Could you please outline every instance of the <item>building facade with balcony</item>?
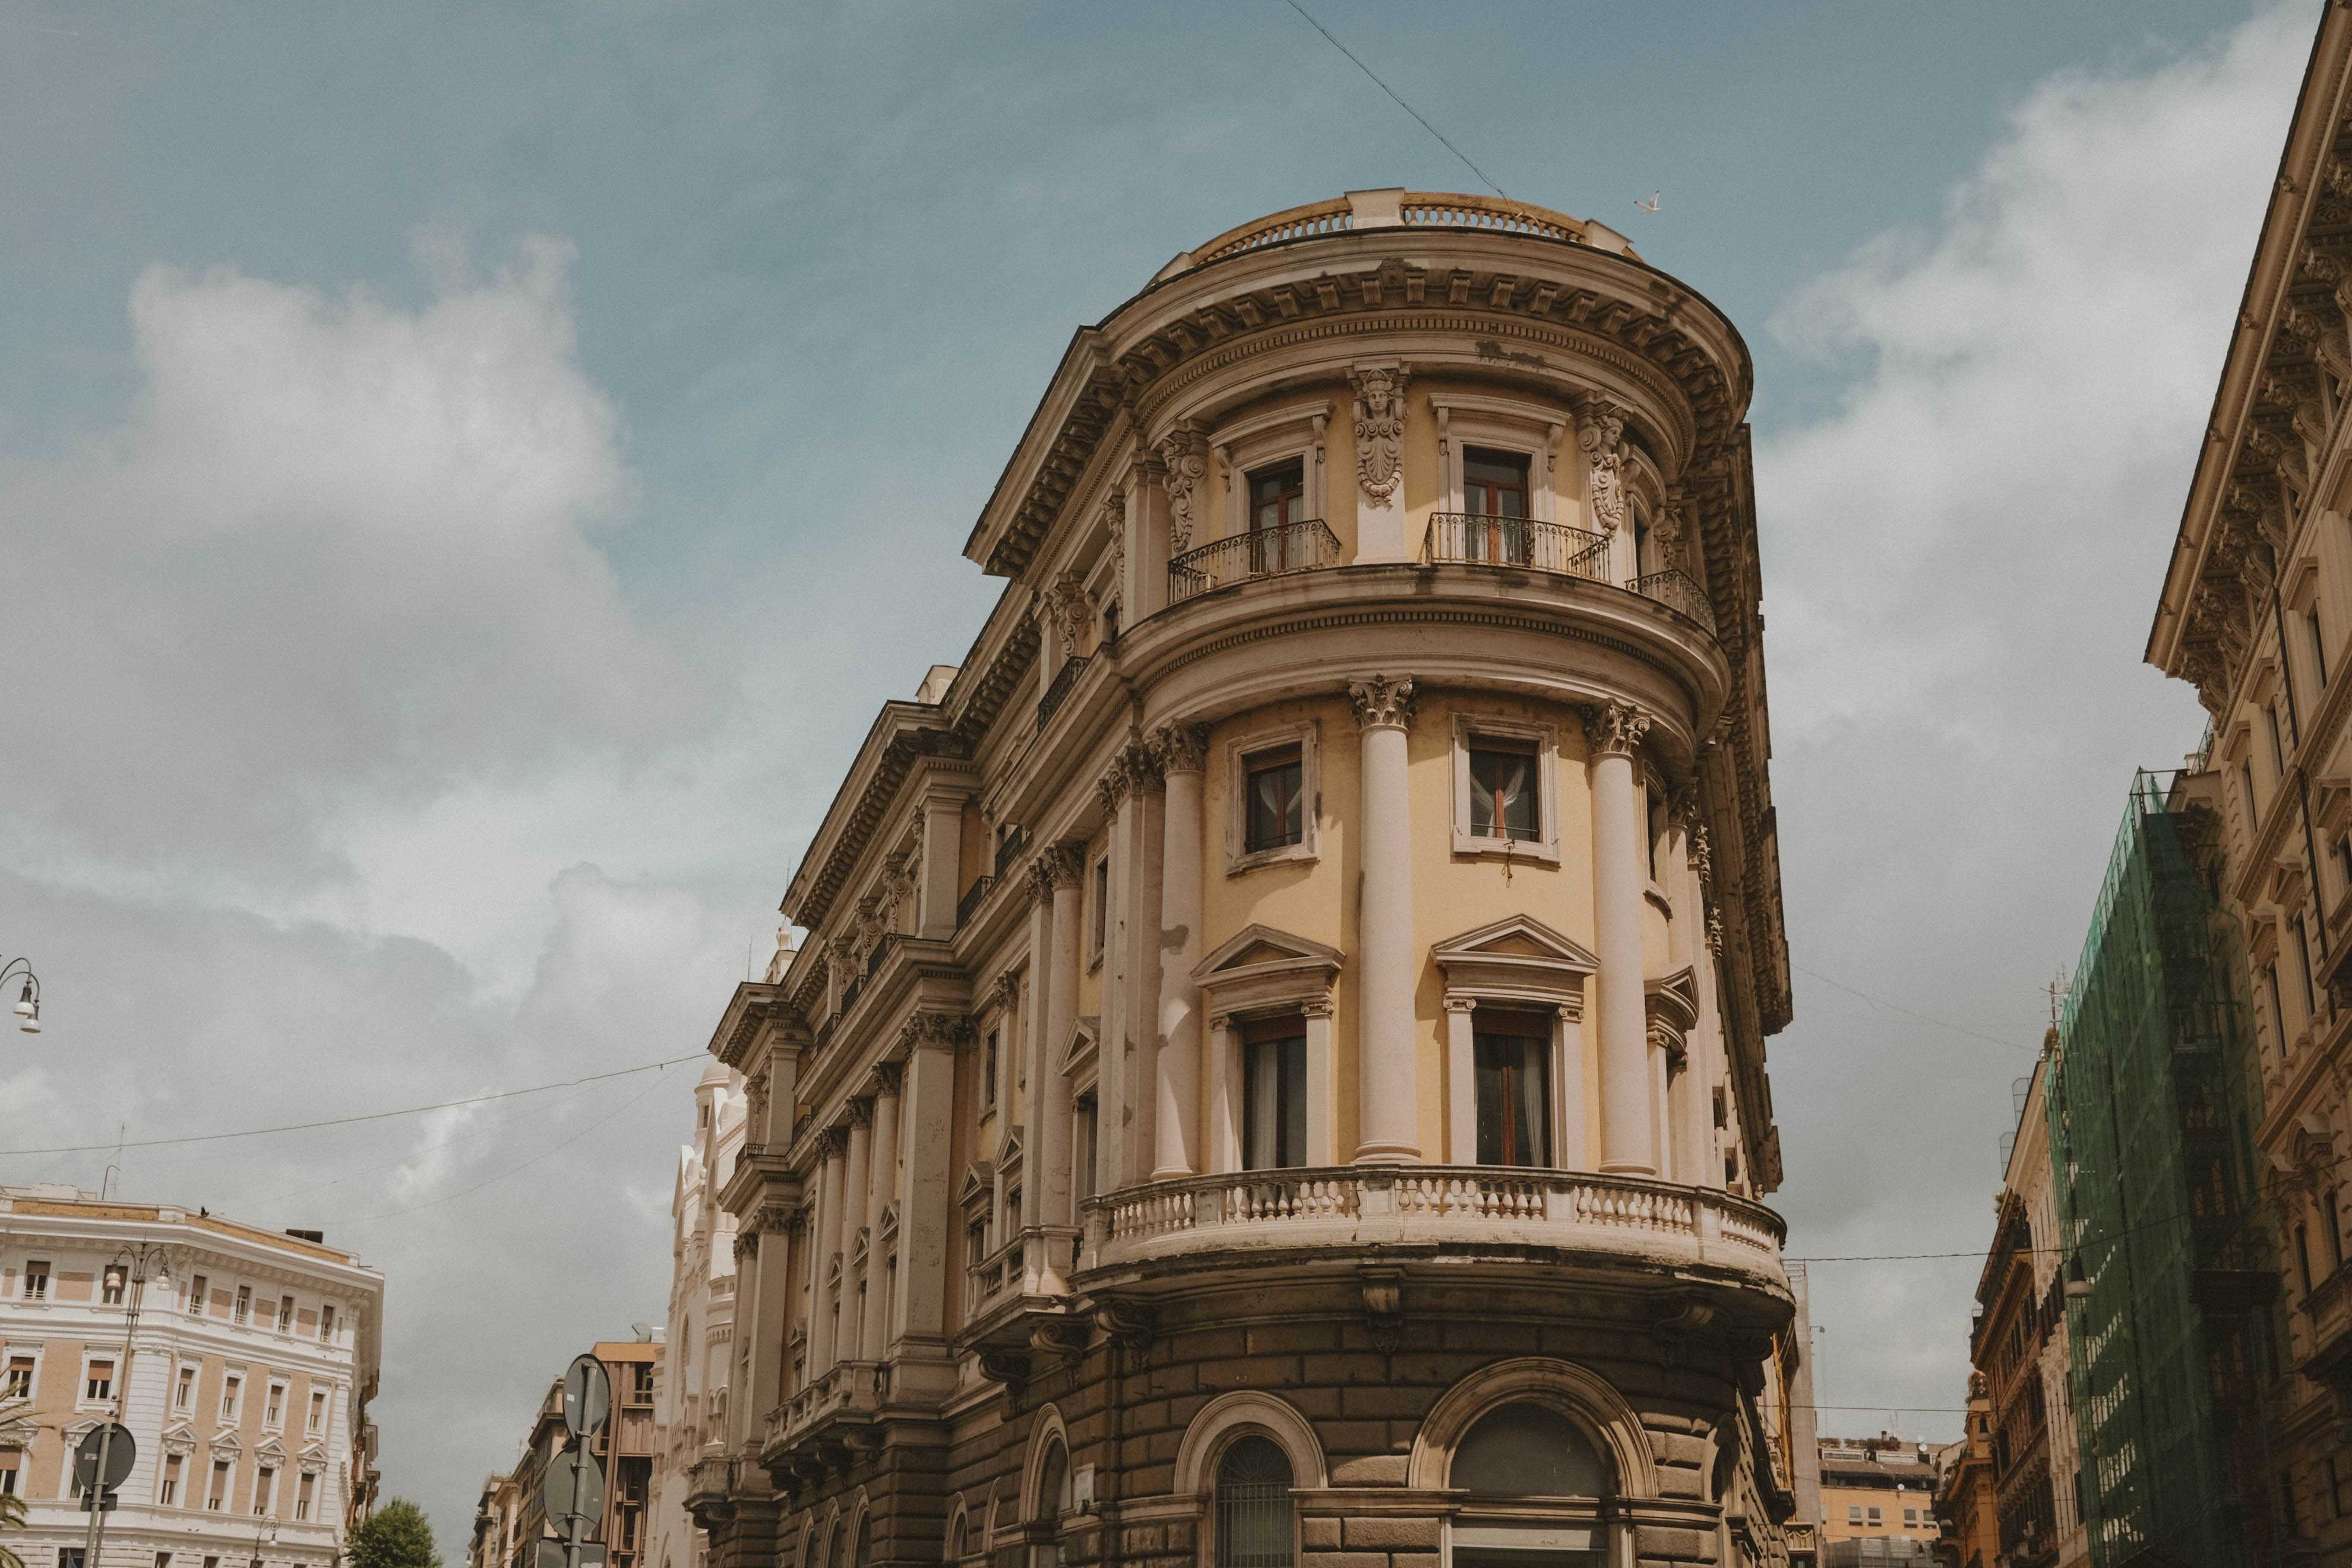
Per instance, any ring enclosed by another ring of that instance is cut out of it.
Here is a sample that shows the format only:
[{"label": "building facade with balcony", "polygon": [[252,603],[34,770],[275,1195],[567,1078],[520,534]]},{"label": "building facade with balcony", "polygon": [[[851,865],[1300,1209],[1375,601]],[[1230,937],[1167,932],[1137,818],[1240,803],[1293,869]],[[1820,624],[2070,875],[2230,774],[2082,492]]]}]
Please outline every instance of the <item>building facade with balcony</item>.
[{"label": "building facade with balcony", "polygon": [[[645,1339],[597,1342],[591,1348],[610,1382],[613,1404],[607,1426],[589,1441],[603,1475],[602,1509],[586,1540],[601,1543],[606,1568],[644,1568],[653,1533],[654,1476],[660,1451],[656,1415],[664,1348],[648,1329]],[[510,1471],[488,1477],[478,1496],[471,1556],[500,1552],[505,1568],[535,1568],[538,1543],[563,1534],[549,1518],[542,1489],[548,1468],[574,1441],[562,1422],[562,1374],[552,1377],[525,1436],[517,1464]]]},{"label": "building facade with balcony", "polygon": [[695,1142],[680,1149],[673,1198],[673,1272],[656,1411],[656,1443],[650,1542],[646,1554],[646,1568],[701,1568],[708,1538],[691,1521],[685,1501],[698,1463],[708,1455],[724,1457],[729,1381],[736,1356],[732,1342],[736,1282],[736,1218],[716,1201],[744,1141],[744,1105],[741,1079],[722,1063],[712,1060],[695,1089]]},{"label": "building facade with balcony", "polygon": [[1557,1564],[1786,1562],[1792,1303],[1769,1194],[1781,1174],[1763,1044],[1789,1017],[1745,408],[1751,366],[1730,322],[1604,227],[1514,203],[1385,190],[1279,213],[1180,256],[1103,322],[1078,331],[964,547],[1005,589],[965,659],[879,714],[784,896],[803,945],[726,1008],[711,1049],[746,1080],[748,1138],[720,1195],[740,1226],[729,1449],[698,1464],[688,1501],[728,1568],[913,1563],[1466,1568],[1537,1550]]},{"label": "building facade with balcony", "polygon": [[2352,1564],[2352,1273],[2347,1273],[2341,1181],[2352,1142],[2352,424],[2344,417],[2352,363],[2352,16],[2331,6],[2322,16],[2231,338],[2147,648],[2148,662],[2193,684],[2210,721],[2208,742],[2193,759],[2218,815],[2219,897],[2241,932],[2260,1064],[2249,1135],[2264,1185],[2258,1215],[2277,1265],[2250,1375],[2261,1384],[2268,1479],[2251,1513],[2286,1561]]},{"label": "building facade with balcony", "polygon": [[104,1559],[160,1568],[331,1568],[375,1497],[375,1429],[366,1411],[377,1390],[383,1278],[312,1232],[275,1232],[173,1206],[101,1199],[63,1184],[0,1188],[0,1399],[22,1400],[32,1439],[23,1447],[0,1447],[0,1489],[26,1500],[26,1528],[6,1540],[29,1568],[81,1568],[89,1518],[72,1482],[72,1453],[86,1435],[108,1419],[131,1433],[136,1457],[105,1525]]}]

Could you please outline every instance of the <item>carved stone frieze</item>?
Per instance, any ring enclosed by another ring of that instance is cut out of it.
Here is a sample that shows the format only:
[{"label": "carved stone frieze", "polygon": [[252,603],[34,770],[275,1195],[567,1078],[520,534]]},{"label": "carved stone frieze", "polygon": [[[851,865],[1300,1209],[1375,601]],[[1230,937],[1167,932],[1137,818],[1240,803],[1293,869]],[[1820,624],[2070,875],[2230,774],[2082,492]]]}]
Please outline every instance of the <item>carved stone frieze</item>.
[{"label": "carved stone frieze", "polygon": [[1589,513],[1596,531],[1612,535],[1626,522],[1627,505],[1623,481],[1623,433],[1629,416],[1625,409],[1606,398],[1590,395],[1576,402],[1579,446],[1587,465],[1587,491]]},{"label": "carved stone frieze", "polygon": [[1075,574],[1062,573],[1045,591],[1045,605],[1066,653],[1074,653],[1083,646],[1087,628],[1094,612],[1094,602],[1084,584]]},{"label": "carved stone frieze", "polygon": [[1198,486],[1208,471],[1205,440],[1197,431],[1181,428],[1162,439],[1156,449],[1162,467],[1162,482],[1169,495],[1171,512],[1171,539],[1172,553],[1182,554],[1191,548]]},{"label": "carved stone frieze", "polygon": [[1359,728],[1369,729],[1382,727],[1410,728],[1415,706],[1413,678],[1377,674],[1349,682],[1349,693]]},{"label": "carved stone frieze", "polygon": [[1612,701],[1587,711],[1583,723],[1589,747],[1594,755],[1632,755],[1637,752],[1654,721],[1652,714],[1632,703]]}]

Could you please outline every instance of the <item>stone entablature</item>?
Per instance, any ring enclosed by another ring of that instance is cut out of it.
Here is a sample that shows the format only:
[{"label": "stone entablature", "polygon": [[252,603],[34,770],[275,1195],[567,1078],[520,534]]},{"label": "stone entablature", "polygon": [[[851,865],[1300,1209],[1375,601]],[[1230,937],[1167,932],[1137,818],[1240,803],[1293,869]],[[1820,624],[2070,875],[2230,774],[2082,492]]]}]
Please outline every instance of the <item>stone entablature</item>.
[{"label": "stone entablature", "polygon": [[[964,665],[883,712],[784,897],[804,943],[734,997],[711,1049],[745,1078],[745,1144],[719,1196],[740,1226],[727,1465],[698,1461],[690,1501],[722,1558],[747,1567],[1094,1553],[1214,1561],[1209,1505],[1234,1453],[1313,1479],[1296,1507],[1296,1556],[1522,1546],[1534,1528],[1620,1554],[1779,1558],[1789,1293],[1767,1194],[1780,1179],[1762,1042],[1787,1015],[1743,425],[1748,363],[1728,323],[1616,245],[1463,205],[1356,193],[1348,223],[1213,247],[1080,336],[966,550],[1008,586]],[[1593,1495],[1573,1505],[1460,1498],[1451,1447],[1503,1408],[1558,1426]],[[1253,1407],[1187,1413],[1217,1373],[1184,1370],[1231,1323],[1297,1344]],[[1411,1362],[1492,1310],[1507,1323],[1495,1342]],[[1686,1370],[1688,1406],[1659,1407],[1659,1367]],[[1341,1386],[1360,1375],[1412,1390],[1382,1401]],[[1376,1357],[1340,1370],[1312,1343]],[[1160,1448],[1193,1476],[1171,1494]]]}]

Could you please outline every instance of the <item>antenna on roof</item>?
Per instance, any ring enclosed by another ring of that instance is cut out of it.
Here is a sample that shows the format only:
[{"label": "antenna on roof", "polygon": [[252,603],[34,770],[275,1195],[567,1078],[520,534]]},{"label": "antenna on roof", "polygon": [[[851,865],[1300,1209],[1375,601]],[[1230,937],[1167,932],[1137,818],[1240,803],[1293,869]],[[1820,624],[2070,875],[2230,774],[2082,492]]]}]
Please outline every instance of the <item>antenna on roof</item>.
[{"label": "antenna on roof", "polygon": [[109,1194],[110,1181],[118,1180],[124,1174],[121,1164],[124,1144],[127,1135],[127,1122],[119,1122],[117,1142],[111,1161],[102,1173],[100,1198],[103,1202]]}]

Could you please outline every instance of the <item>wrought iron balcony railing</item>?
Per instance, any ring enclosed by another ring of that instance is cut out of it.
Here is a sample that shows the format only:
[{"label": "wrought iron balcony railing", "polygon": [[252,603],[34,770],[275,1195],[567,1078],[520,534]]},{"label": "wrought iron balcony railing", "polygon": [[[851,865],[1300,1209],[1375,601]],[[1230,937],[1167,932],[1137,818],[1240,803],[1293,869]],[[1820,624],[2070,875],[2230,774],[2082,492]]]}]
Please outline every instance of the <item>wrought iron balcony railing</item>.
[{"label": "wrought iron balcony railing", "polygon": [[1066,659],[1037,705],[1037,721],[1041,731],[1065,700],[1091,660],[1089,657],[1073,657]]},{"label": "wrought iron balcony railing", "polygon": [[1169,598],[1171,605],[1243,581],[1341,565],[1341,547],[1336,536],[1321,521],[1312,520],[1257,530],[1215,541],[1174,557],[1169,564]]},{"label": "wrought iron balcony railing", "polygon": [[1704,590],[1696,582],[1679,570],[1667,570],[1635,578],[1625,586],[1697,623],[1712,637],[1717,631],[1712,607]]},{"label": "wrought iron balcony railing", "polygon": [[1605,582],[1609,580],[1609,540],[1606,535],[1570,526],[1528,519],[1460,513],[1433,513],[1425,538],[1423,558],[1428,563],[1471,563],[1511,566]]},{"label": "wrought iron balcony railing", "polygon": [[960,898],[957,909],[957,923],[959,930],[967,925],[995,887],[997,879],[994,874],[983,874],[977,878]]}]

